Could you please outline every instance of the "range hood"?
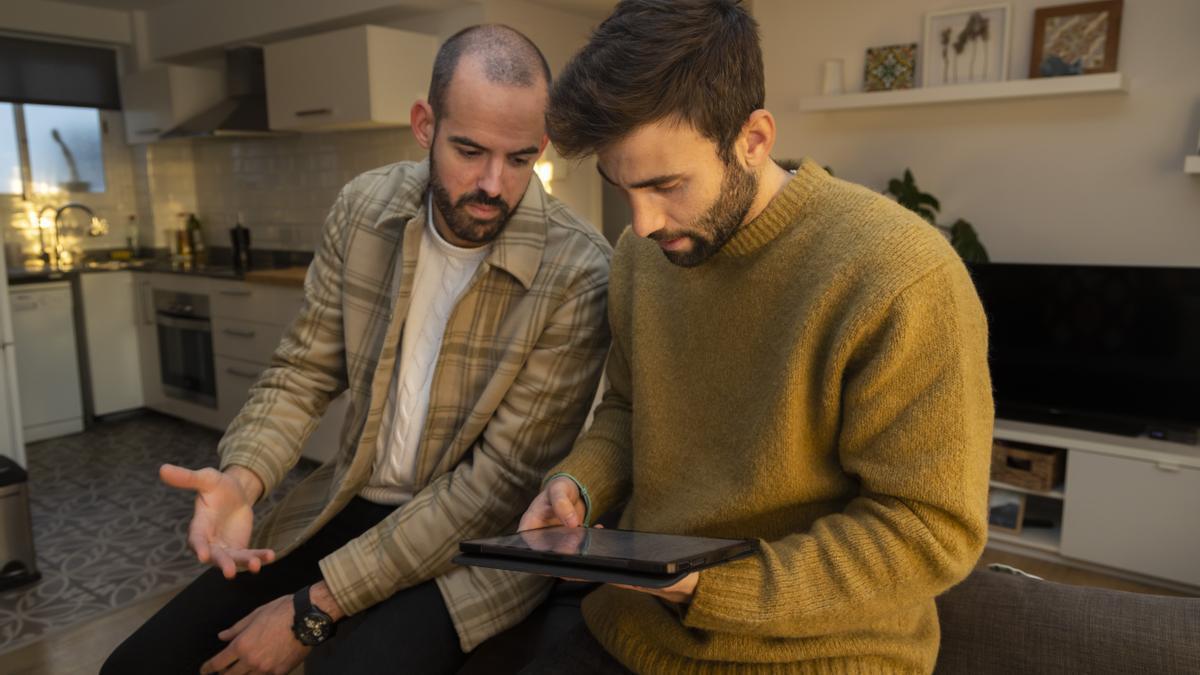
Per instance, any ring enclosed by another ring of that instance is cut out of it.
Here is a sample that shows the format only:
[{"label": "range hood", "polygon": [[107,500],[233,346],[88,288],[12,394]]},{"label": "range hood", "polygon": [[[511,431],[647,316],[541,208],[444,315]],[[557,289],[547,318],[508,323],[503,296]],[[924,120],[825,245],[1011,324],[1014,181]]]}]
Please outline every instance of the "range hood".
[{"label": "range hood", "polygon": [[226,97],[221,103],[191,118],[164,134],[161,138],[250,137],[284,136],[289,133],[269,130],[266,98],[263,53],[260,47],[239,47],[226,51]]}]

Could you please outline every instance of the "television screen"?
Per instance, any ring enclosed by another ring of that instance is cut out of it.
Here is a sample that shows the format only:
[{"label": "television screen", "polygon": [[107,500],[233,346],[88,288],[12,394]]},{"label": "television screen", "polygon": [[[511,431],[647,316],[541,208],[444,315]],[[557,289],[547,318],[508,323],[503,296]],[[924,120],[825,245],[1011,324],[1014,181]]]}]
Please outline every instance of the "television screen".
[{"label": "television screen", "polygon": [[1200,268],[1168,268],[981,263],[969,265],[989,322],[990,360],[998,417],[1089,428],[1117,433],[1161,435],[1160,427],[1200,427]]}]

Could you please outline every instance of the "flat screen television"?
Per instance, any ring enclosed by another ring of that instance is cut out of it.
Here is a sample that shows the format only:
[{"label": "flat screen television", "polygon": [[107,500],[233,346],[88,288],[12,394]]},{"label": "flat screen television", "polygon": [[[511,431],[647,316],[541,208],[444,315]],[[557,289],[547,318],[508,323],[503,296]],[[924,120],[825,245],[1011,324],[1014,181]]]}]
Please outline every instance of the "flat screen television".
[{"label": "flat screen television", "polygon": [[1112,433],[1174,439],[1177,432],[1185,438],[1200,426],[1200,268],[1182,268],[982,263],[969,266],[989,322],[989,357],[998,417],[1090,429]]}]

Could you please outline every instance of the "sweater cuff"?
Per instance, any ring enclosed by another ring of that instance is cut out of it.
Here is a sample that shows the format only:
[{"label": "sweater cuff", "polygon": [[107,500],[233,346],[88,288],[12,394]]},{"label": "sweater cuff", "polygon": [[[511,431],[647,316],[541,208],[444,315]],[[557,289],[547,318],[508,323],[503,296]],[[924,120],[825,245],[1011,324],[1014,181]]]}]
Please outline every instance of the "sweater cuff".
[{"label": "sweater cuff", "polygon": [[757,555],[707,568],[700,571],[693,597],[683,613],[682,622],[688,628],[725,632],[737,632],[744,630],[748,619],[757,613],[759,597],[757,590],[761,582],[760,559]]},{"label": "sweater cuff", "polygon": [[585,505],[585,512],[583,522],[583,527],[590,527],[590,520],[592,512],[591,499],[586,486],[577,478],[569,473],[560,471],[548,476],[543,482],[543,488],[556,478],[561,477],[566,477],[575,483],[580,493]]}]

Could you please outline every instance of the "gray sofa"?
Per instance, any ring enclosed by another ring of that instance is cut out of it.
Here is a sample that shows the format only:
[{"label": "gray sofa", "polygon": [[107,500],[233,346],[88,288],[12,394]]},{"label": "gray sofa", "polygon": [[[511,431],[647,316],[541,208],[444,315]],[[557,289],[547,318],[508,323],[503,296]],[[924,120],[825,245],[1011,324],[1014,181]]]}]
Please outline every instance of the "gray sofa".
[{"label": "gray sofa", "polygon": [[975,571],[966,580],[937,599],[943,639],[935,673],[948,675],[1033,674],[1084,674],[1095,675],[1145,673],[1160,675],[1200,674],[1200,598],[1157,596],[1062,584],[985,569]]},{"label": "gray sofa", "polygon": [[[943,639],[935,672],[939,675],[1077,675],[1125,675],[1139,673],[1159,675],[1200,675],[1200,598],[1164,597],[1068,585],[984,569],[974,571],[966,580],[937,599]],[[477,675],[516,672],[531,658],[533,644],[552,644],[562,631],[564,613],[569,615],[592,586],[560,582],[548,601],[526,622],[479,647],[458,675]]]}]

